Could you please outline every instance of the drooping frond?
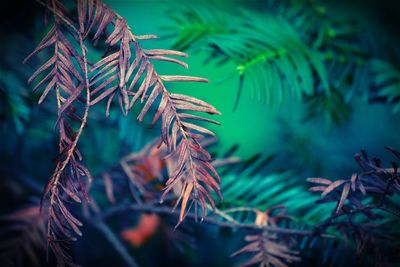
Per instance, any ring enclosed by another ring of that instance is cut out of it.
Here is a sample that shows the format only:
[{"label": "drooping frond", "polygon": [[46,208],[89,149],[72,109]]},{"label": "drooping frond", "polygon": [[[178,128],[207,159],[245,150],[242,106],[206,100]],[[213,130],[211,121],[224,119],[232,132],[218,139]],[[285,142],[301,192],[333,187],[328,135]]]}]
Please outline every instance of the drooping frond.
[{"label": "drooping frond", "polygon": [[[26,58],[25,62],[44,50],[53,49],[52,57],[37,69],[28,80],[29,83],[37,81],[34,89],[45,88],[39,100],[39,104],[43,102],[52,91],[56,98],[58,115],[57,122],[59,129],[59,154],[56,160],[56,167],[46,187],[42,197],[42,205],[44,205],[43,201],[48,195],[49,201],[48,214],[49,218],[47,228],[49,245],[56,256],[60,266],[73,265],[72,259],[65,251],[68,241],[75,240],[74,236],[82,234],[79,228],[82,224],[77,218],[73,216],[66,206],[66,202],[70,200],[80,203],[82,198],[87,198],[83,176],[91,180],[91,176],[87,168],[81,163],[82,157],[77,147],[78,142],[87,120],[90,100],[86,55],[86,48],[83,43],[83,39],[74,30],[73,23],[69,17],[65,7],[58,1],[49,1],[48,6],[54,14],[54,24],[33,52]],[[83,114],[79,114],[79,110],[83,105]],[[78,127],[74,130],[74,123],[78,123]],[[77,50],[76,46],[82,50]]]},{"label": "drooping frond", "polygon": [[[87,17],[89,27],[95,27],[96,31],[93,37],[96,40],[102,35],[107,27],[113,28],[110,34],[106,34],[106,44],[110,50],[116,50],[92,66],[90,71],[93,100],[91,106],[107,97],[107,111],[116,93],[121,107],[126,114],[138,100],[144,104],[137,119],[141,122],[154,104],[157,110],[152,120],[153,125],[161,118],[162,140],[168,148],[171,157],[176,157],[176,165],[165,190],[163,197],[178,184],[182,185],[180,194],[181,208],[182,212],[179,220],[179,224],[183,219],[186,208],[191,206],[190,201],[206,210],[206,199],[211,199],[207,190],[219,191],[219,186],[214,180],[219,180],[219,176],[210,163],[211,158],[207,151],[203,149],[198,140],[204,135],[215,135],[210,131],[194,123],[201,121],[219,123],[190,113],[191,111],[212,114],[220,114],[214,107],[207,103],[198,99],[184,95],[170,93],[165,86],[165,82],[208,82],[203,78],[173,75],[159,75],[153,65],[153,61],[163,61],[175,63],[187,68],[187,64],[174,57],[188,57],[185,53],[177,51],[160,49],[146,50],[142,48],[138,41],[156,38],[152,35],[139,36],[134,34],[124,19],[103,4],[89,4],[87,9],[84,4],[80,4],[80,17]],[[94,15],[90,16],[89,9],[94,9]],[[87,35],[84,24],[82,28],[85,35]]]}]

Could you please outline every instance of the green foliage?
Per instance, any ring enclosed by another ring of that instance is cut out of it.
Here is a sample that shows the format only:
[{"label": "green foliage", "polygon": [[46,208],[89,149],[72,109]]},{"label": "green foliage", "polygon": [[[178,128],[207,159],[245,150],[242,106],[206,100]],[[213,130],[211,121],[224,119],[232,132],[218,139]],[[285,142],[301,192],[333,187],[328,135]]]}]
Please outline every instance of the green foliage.
[{"label": "green foliage", "polygon": [[283,103],[283,97],[288,93],[300,99],[304,95],[312,95],[314,92],[314,83],[313,70],[317,73],[318,78],[322,82],[325,93],[329,94],[329,87],[326,78],[326,72],[320,57],[303,42],[298,34],[285,20],[271,16],[247,12],[243,12],[243,17],[251,18],[237,28],[238,33],[234,36],[219,36],[211,39],[211,46],[215,46],[223,55],[231,60],[236,64],[236,68],[239,75],[244,80],[249,79],[250,87],[245,83],[240,85],[246,88],[253,88],[257,97],[261,102],[270,104],[275,102],[279,103]]},{"label": "green foliage", "polygon": [[[305,190],[304,185],[301,180],[295,177],[289,172],[272,174],[264,176],[250,176],[242,175],[239,177],[233,174],[224,176],[221,185],[221,189],[224,193],[224,197],[223,208],[229,208],[235,206],[247,206],[263,210],[280,205],[287,207],[288,212],[293,218],[294,222],[305,225],[312,225],[326,218],[331,207],[327,206],[322,206],[310,208],[318,198]],[[238,216],[244,216],[248,214],[239,214]]]},{"label": "green foliage", "polygon": [[[273,104],[282,104],[289,95],[297,99],[307,99],[310,116],[322,115],[326,125],[330,129],[335,125],[342,125],[350,119],[351,115],[350,103],[354,97],[371,98],[370,90],[374,85],[370,77],[370,65],[376,71],[385,71],[385,69],[376,70],[376,63],[370,59],[378,58],[387,64],[392,64],[386,61],[389,57],[385,56],[383,39],[384,32],[377,34],[368,21],[362,17],[340,14],[332,1],[276,1],[270,0],[263,4],[262,11],[249,9],[241,9],[233,11],[213,6],[213,9],[207,9],[205,4],[197,4],[195,8],[184,5],[174,8],[180,12],[171,16],[174,26],[168,27],[170,34],[176,37],[173,45],[180,48],[205,51],[209,54],[206,62],[213,61],[219,64],[231,64],[235,68],[221,80],[237,77],[239,88],[234,106],[236,109],[243,90],[251,90],[253,96],[262,103]],[[396,98],[396,82],[393,86],[380,94],[390,101]],[[382,40],[375,40],[378,35]]]},{"label": "green foliage", "polygon": [[394,104],[393,108],[393,112],[396,113],[400,111],[400,70],[391,64],[387,62],[380,60],[376,59],[371,61],[371,70],[373,74],[373,79],[374,85],[378,87],[379,90],[377,94],[379,97],[383,97],[389,102]]},{"label": "green foliage", "polygon": [[232,21],[235,21],[235,18],[229,14],[222,13],[217,9],[211,9],[201,5],[184,5],[184,10],[177,6],[173,8],[179,8],[180,13],[172,12],[170,17],[174,22],[174,27],[165,27],[166,30],[175,31],[175,27],[179,27],[179,33],[172,46],[173,47],[178,50],[186,50],[203,41],[211,36],[221,34],[228,34],[234,30],[230,28]]},{"label": "green foliage", "polygon": [[[207,50],[211,49],[210,59],[217,60],[222,63],[230,61],[236,68],[225,78],[238,77],[239,81],[239,89],[235,107],[238,103],[242,88],[252,88],[254,96],[263,103],[282,103],[286,95],[291,95],[299,99],[304,95],[313,95],[314,91],[315,76],[322,85],[322,89],[329,95],[329,86],[327,80],[327,74],[322,59],[314,49],[310,48],[302,41],[301,37],[291,25],[285,19],[268,14],[262,14],[252,11],[240,10],[238,14],[231,14],[217,9],[212,12],[207,13],[206,19],[195,19],[203,16],[202,9],[192,8],[184,8],[180,19],[173,18],[178,27],[178,35],[175,45],[190,43],[190,47],[203,47]],[[223,24],[220,18],[226,18],[227,23]],[[186,45],[178,45],[179,48],[190,48]],[[192,35],[187,35],[187,29],[191,29]],[[209,25],[219,25],[214,27]]]}]

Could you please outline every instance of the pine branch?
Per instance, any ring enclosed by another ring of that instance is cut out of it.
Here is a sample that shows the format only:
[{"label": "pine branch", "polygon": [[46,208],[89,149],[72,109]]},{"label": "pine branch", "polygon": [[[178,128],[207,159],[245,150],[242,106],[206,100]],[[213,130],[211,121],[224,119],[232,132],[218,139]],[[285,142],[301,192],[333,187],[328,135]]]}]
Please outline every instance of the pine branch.
[{"label": "pine branch", "polygon": [[[171,177],[167,182],[167,186],[161,200],[174,188],[180,187],[180,197],[177,204],[181,203],[182,208],[178,223],[182,222],[190,198],[194,203],[197,210],[197,204],[203,209],[202,217],[206,215],[206,200],[215,205],[204,186],[211,190],[219,192],[219,186],[214,180],[219,178],[215,170],[209,163],[211,157],[199,144],[198,139],[203,135],[215,135],[210,131],[186,120],[217,122],[189,114],[179,112],[178,110],[194,111],[212,114],[220,114],[214,107],[207,103],[192,97],[178,94],[171,94],[163,83],[179,81],[207,82],[206,79],[196,77],[184,76],[158,75],[152,64],[152,60],[172,62],[187,67],[185,63],[169,56],[188,56],[182,52],[170,50],[144,50],[137,40],[153,38],[155,36],[136,36],[123,18],[117,14],[105,5],[96,3],[93,19],[89,18],[90,26],[97,25],[97,31],[92,39],[97,40],[108,25],[114,26],[113,32],[106,35],[106,43],[110,48],[115,46],[118,50],[102,59],[91,68],[92,77],[91,82],[93,89],[92,94],[103,92],[90,103],[93,105],[107,97],[107,115],[113,97],[119,92],[118,97],[121,109],[126,115],[139,98],[144,105],[137,119],[142,121],[152,105],[160,98],[156,113],[153,118],[152,124],[156,123],[161,116],[162,139],[170,151],[170,157],[176,157],[178,163]],[[82,2],[80,6],[80,17],[91,16],[87,12],[91,5],[87,9]],[[131,43],[135,48],[135,54],[133,59],[130,48]],[[89,33],[81,23],[85,36]],[[112,83],[117,77],[119,81],[117,85]],[[136,92],[132,92],[136,85],[139,86]],[[103,19],[99,20],[103,14]]]},{"label": "pine branch", "polygon": [[[238,77],[239,87],[234,109],[237,105],[243,88],[252,89],[252,95],[257,98],[260,102],[269,104],[282,103],[285,96],[289,94],[299,99],[304,95],[311,96],[318,91],[322,91],[329,96],[329,88],[328,79],[323,60],[316,50],[306,43],[291,24],[280,16],[275,16],[269,13],[263,14],[253,11],[241,10],[236,15],[221,9],[216,9],[202,19],[201,4],[199,8],[183,7],[178,8],[182,14],[177,18],[173,17],[177,25],[176,33],[178,42],[188,43],[188,47],[200,48],[209,52],[209,60],[218,59],[217,63],[224,64],[231,61],[237,68],[226,78]],[[221,25],[221,29],[215,30],[210,30],[209,25]],[[185,33],[185,28],[193,28],[193,32]],[[315,88],[317,82],[322,86]],[[219,23],[225,19],[225,24]]]},{"label": "pine branch", "polygon": [[[370,68],[368,62],[370,58],[379,55],[371,43],[370,29],[360,21],[351,17],[339,18],[329,8],[327,3],[316,1],[267,1],[262,4],[263,13],[248,9],[233,13],[217,7],[210,11],[203,12],[204,6],[199,4],[195,7],[179,6],[174,9],[180,11],[178,16],[173,12],[169,12],[174,25],[167,29],[175,37],[174,44],[178,47],[181,42],[184,49],[202,50],[208,52],[206,62],[214,60],[218,65],[233,63],[237,68],[223,80],[238,77],[238,91],[234,105],[235,110],[244,90],[251,90],[252,96],[262,103],[272,104],[281,103],[288,94],[298,99],[305,99],[309,101],[310,115],[317,109],[324,109],[325,118],[329,129],[332,123],[339,124],[346,121],[351,111],[348,107],[349,101],[356,95],[368,96],[368,92],[361,89],[370,87]],[[341,112],[332,112],[332,105],[315,104],[320,102],[326,103],[333,100],[334,106],[341,108]],[[392,97],[387,96],[390,102],[396,89],[392,86],[382,93],[391,91]]]}]

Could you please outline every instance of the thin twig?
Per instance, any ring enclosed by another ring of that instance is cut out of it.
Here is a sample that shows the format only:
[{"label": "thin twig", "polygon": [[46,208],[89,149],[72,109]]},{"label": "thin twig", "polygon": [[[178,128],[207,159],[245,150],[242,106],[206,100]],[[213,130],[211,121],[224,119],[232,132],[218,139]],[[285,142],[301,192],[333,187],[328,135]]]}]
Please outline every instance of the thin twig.
[{"label": "thin twig", "polygon": [[100,220],[89,220],[90,223],[101,232],[102,232],[107,239],[112,245],[118,253],[127,264],[128,266],[133,267],[139,267],[139,266],[135,260],[130,254],[127,250],[126,248],[116,236],[109,226],[102,221]]},{"label": "thin twig", "polygon": [[[216,218],[211,216],[207,216],[202,220],[206,223],[217,225],[221,227],[261,230],[283,234],[296,235],[305,236],[309,236],[318,235],[318,232],[314,230],[301,230],[270,226],[258,226],[254,224],[249,224],[232,221],[228,222],[219,220]],[[169,207],[161,206],[156,206],[145,204],[146,205],[130,204],[125,204],[121,205],[112,207],[106,211],[101,215],[102,219],[106,219],[118,213],[130,210],[145,212],[149,212],[161,214],[171,215],[178,216],[180,212],[179,210],[172,211]],[[189,212],[186,216],[187,218],[196,219],[196,214]],[[323,234],[320,236],[333,238],[332,235]]]}]

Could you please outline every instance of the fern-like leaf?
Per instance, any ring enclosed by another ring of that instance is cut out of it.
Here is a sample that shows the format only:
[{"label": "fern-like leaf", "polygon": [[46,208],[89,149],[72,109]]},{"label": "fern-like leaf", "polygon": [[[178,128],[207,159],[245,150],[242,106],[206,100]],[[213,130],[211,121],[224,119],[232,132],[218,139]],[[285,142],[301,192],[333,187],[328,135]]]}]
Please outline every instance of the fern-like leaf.
[{"label": "fern-like leaf", "polygon": [[[311,95],[315,93],[315,81],[319,81],[324,92],[329,95],[329,88],[328,79],[323,60],[318,53],[307,45],[296,31],[287,21],[280,17],[275,17],[270,14],[263,14],[242,10],[238,16],[219,10],[207,16],[207,20],[199,20],[193,19],[201,16],[195,8],[183,8],[182,20],[178,20],[180,29],[178,38],[183,38],[185,28],[190,27],[194,29],[192,35],[197,36],[191,45],[195,47],[201,47],[211,51],[210,58],[219,58],[222,63],[229,61],[235,64],[236,68],[229,77],[235,76],[239,77],[239,89],[235,105],[236,108],[243,87],[252,89],[254,95],[263,103],[281,103],[286,95],[291,95],[300,98],[304,95]],[[216,31],[206,30],[208,25],[218,24],[220,17],[235,18],[230,20],[223,28]]]},{"label": "fern-like leaf", "polygon": [[247,261],[240,266],[252,266],[256,264],[260,266],[272,266],[281,267],[288,266],[288,264],[300,261],[302,259],[296,255],[299,253],[290,249],[289,246],[283,243],[279,243],[276,236],[270,235],[266,232],[264,232],[258,235],[249,235],[245,237],[245,240],[250,243],[245,246],[231,255],[233,257],[245,253],[250,253],[254,255]]},{"label": "fern-like leaf", "polygon": [[[113,28],[110,34],[106,34],[106,44],[110,50],[116,50],[92,66],[90,70],[93,100],[92,105],[107,97],[107,114],[113,97],[118,93],[118,99],[122,110],[126,115],[138,100],[144,105],[137,119],[142,121],[152,106],[157,104],[157,110],[152,120],[153,125],[161,118],[162,140],[167,146],[172,156],[177,157],[176,168],[168,181],[163,197],[179,182],[182,186],[180,197],[182,214],[179,218],[179,223],[182,221],[190,198],[196,205],[200,204],[203,211],[207,209],[206,202],[211,199],[206,189],[219,192],[219,187],[215,180],[219,180],[219,176],[210,163],[211,157],[202,147],[198,141],[202,135],[214,135],[211,131],[192,123],[198,121],[204,121],[215,122],[195,115],[188,114],[187,111],[201,112],[211,114],[220,114],[212,105],[192,97],[178,94],[171,94],[165,86],[165,82],[208,82],[204,78],[170,75],[159,75],[153,65],[152,61],[163,61],[175,63],[187,68],[187,64],[173,57],[188,57],[185,53],[179,51],[158,49],[144,50],[137,40],[153,38],[153,36],[142,37],[134,35],[124,19],[103,4],[92,7],[96,15],[92,16],[90,14],[82,15],[91,8],[84,8],[81,3],[80,17],[93,17],[87,24],[93,25],[97,30],[93,38],[97,40],[108,26]],[[117,79],[118,83],[113,82]]]}]

